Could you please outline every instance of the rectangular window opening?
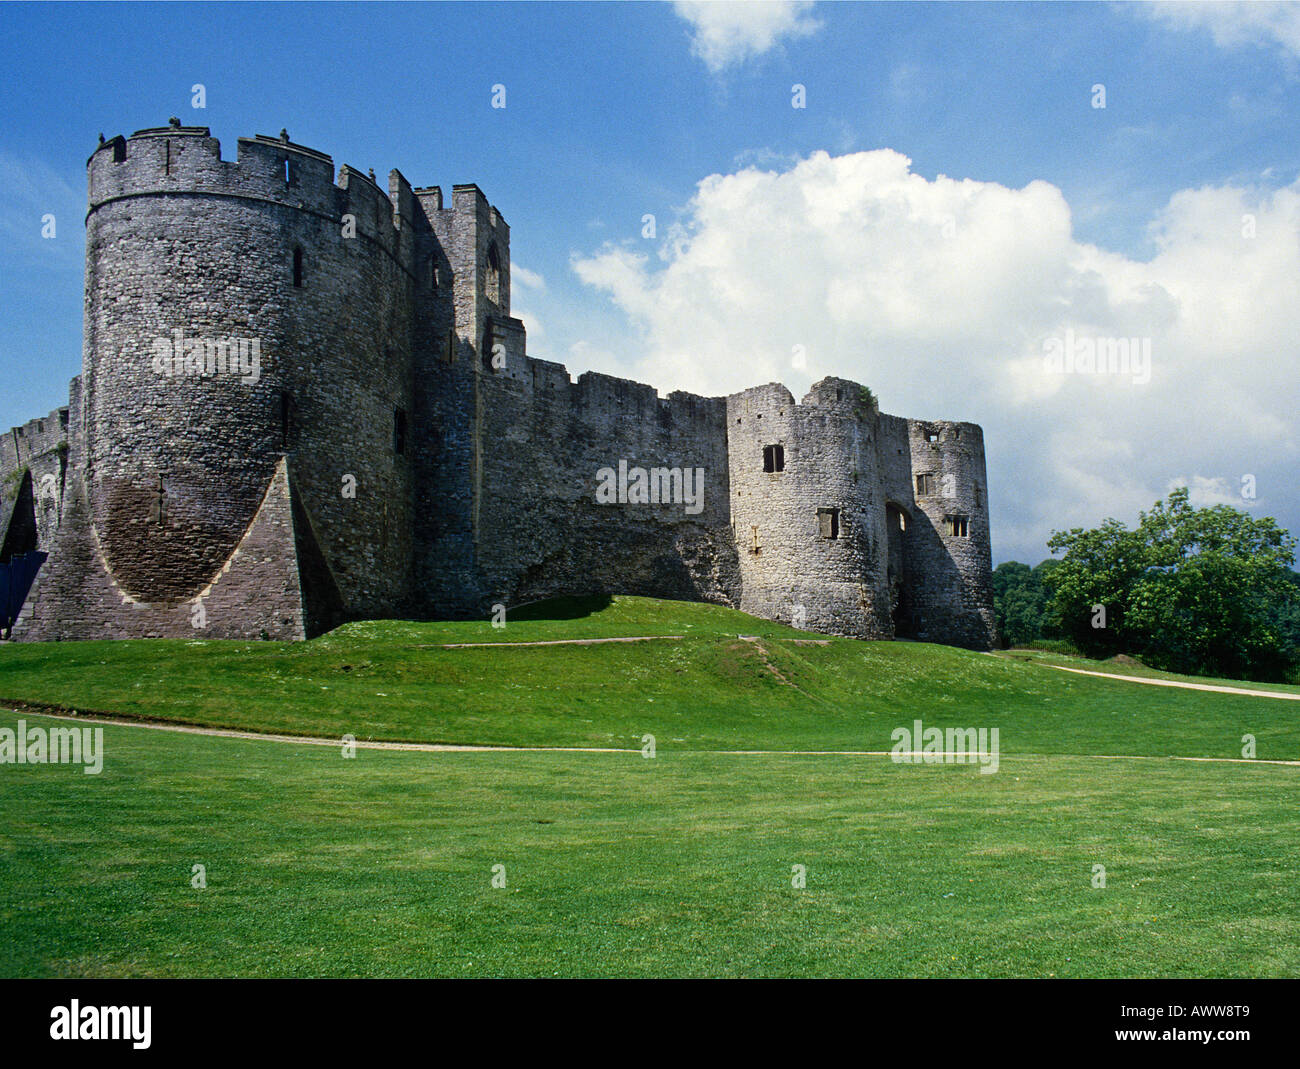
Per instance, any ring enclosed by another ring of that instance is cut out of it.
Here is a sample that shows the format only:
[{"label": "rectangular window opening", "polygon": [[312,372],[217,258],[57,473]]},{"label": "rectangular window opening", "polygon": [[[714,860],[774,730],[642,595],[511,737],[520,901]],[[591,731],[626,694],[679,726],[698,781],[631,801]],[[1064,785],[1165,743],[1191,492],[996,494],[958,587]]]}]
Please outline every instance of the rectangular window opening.
[{"label": "rectangular window opening", "polygon": [[932,496],[934,492],[934,479],[932,473],[921,473],[916,475],[916,492],[917,496]]},{"label": "rectangular window opening", "polygon": [[838,539],[840,532],[840,510],[836,508],[821,508],[817,510],[818,516],[820,537],[827,539]]},{"label": "rectangular window opening", "polygon": [[279,412],[281,448],[287,450],[290,444],[292,429],[292,397],[289,391],[281,389],[279,393]]},{"label": "rectangular window opening", "polygon": [[951,537],[958,537],[965,538],[969,536],[969,517],[962,515],[951,515],[945,517],[945,521],[946,533]]},{"label": "rectangular window opening", "polygon": [[407,432],[407,414],[403,408],[395,408],[394,413],[394,451],[396,455],[405,455]]},{"label": "rectangular window opening", "polygon": [[778,444],[764,446],[763,454],[764,460],[763,469],[765,473],[776,473],[784,470],[784,450],[782,445]]},{"label": "rectangular window opening", "polygon": [[165,487],[161,474],[157,478],[156,487],[150,509],[150,521],[161,525],[165,523],[166,517]]}]

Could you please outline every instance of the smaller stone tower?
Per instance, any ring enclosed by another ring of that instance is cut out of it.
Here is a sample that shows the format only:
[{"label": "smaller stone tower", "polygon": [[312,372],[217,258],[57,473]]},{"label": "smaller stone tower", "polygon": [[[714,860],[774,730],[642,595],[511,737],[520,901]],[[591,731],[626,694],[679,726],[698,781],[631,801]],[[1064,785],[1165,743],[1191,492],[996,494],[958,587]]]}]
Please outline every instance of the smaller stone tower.
[{"label": "smaller stone tower", "polygon": [[992,603],[991,550],[985,456],[982,429],[973,423],[917,420],[881,415],[879,444],[889,539],[889,578],[896,636],[982,649],[993,647],[997,632]]},{"label": "smaller stone tower", "polygon": [[887,542],[876,449],[878,410],[874,397],[863,387],[847,380],[828,378],[816,384],[800,405],[780,383],[754,388],[729,397],[727,422],[732,513],[741,573],[741,610],[791,623],[798,627],[868,638],[892,637],[885,572]]}]

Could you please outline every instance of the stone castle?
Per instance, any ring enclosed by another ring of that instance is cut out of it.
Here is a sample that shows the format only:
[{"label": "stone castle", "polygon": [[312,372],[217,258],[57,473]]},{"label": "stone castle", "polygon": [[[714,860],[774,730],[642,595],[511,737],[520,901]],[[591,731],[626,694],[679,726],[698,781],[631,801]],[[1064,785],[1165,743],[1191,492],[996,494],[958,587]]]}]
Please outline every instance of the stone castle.
[{"label": "stone castle", "polygon": [[526,356],[524,324],[510,315],[510,229],[475,184],[415,189],[394,169],[385,192],[369,177],[287,137],[239,139],[237,161],[225,160],[209,129],[171,124],[104,141],[89,159],[83,374],[72,380],[68,406],[10,431],[0,442],[0,566],[9,568],[12,638],[54,640],[139,637],[310,638],[349,618],[470,618],[553,596],[622,593],[717,603],[814,631],[867,638],[907,637],[983,649],[994,643],[986,469],[981,428],[973,424],[883,415],[869,389],[844,379],[824,378],[799,404],[780,383],[719,397],[674,393],[593,372],[572,380],[562,365]]}]

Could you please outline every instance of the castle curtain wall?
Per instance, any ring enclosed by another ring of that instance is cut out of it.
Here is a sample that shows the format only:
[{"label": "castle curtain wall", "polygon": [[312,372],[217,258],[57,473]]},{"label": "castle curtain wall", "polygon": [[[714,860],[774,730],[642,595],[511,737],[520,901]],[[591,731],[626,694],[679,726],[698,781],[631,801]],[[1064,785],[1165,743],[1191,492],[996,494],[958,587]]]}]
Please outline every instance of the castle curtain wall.
[{"label": "castle curtain wall", "polygon": [[[994,637],[983,433],[973,424],[882,416],[868,390],[846,379],[823,379],[799,403],[778,383],[712,399],[679,392],[662,399],[652,387],[591,372],[572,382],[563,366],[528,357],[524,325],[510,314],[510,227],[475,184],[414,189],[394,170],[386,186],[282,136],[240,139],[237,160],[225,160],[207,128],[170,125],[103,142],[88,162],[85,351],[68,407],[0,438],[0,477],[32,490],[37,546],[49,552],[14,634],[25,639],[171,636],[308,638],[348,617],[473,617],[555,595],[624,593],[715,602],[816,631],[872,638],[896,634],[987,649]],[[661,500],[640,500],[638,478],[653,482]]]},{"label": "castle curtain wall", "polygon": [[[739,580],[735,546],[729,522],[729,491],[724,400],[679,393],[660,399],[652,387],[589,372],[573,383],[560,365],[516,357],[503,368],[482,375],[482,421],[478,432],[482,471],[477,528],[486,593],[509,604],[563,594],[606,592],[736,604]],[[598,503],[599,474],[628,472],[635,483],[637,467],[654,477],[654,496],[678,499],[640,503],[635,490],[623,495],[633,500]],[[703,496],[688,503],[684,491]]]}]

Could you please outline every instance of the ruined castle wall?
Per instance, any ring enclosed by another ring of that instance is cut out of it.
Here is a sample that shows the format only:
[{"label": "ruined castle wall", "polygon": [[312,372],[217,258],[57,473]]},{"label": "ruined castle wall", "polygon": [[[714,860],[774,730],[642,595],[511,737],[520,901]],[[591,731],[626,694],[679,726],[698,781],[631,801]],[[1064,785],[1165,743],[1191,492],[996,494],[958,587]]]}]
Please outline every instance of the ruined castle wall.
[{"label": "ruined castle wall", "polygon": [[[991,584],[991,546],[988,521],[986,468],[982,432],[976,424],[947,421],[906,420],[882,415],[881,451],[887,499],[907,507],[907,528],[902,538],[906,576],[906,588],[900,633],[916,639],[984,649],[992,646],[995,632]],[[965,520],[965,534],[952,524]],[[929,476],[918,485],[918,476]]]},{"label": "ruined castle wall", "polygon": [[478,612],[489,597],[481,564],[479,537],[485,469],[484,445],[492,442],[484,430],[488,417],[482,384],[491,369],[493,343],[500,341],[510,365],[520,365],[525,349],[522,324],[510,318],[509,227],[475,184],[453,186],[451,204],[445,207],[440,188],[416,191],[430,229],[432,256],[447,274],[429,308],[428,343],[417,347],[418,433],[420,437],[418,496],[415,507],[416,550],[415,575],[423,613],[438,616],[460,616]]},{"label": "ruined castle wall", "polygon": [[[868,390],[841,378],[820,381],[800,403],[776,383],[724,398],[657,394],[652,387],[591,372],[572,382],[563,366],[527,357],[524,324],[510,316],[510,227],[475,185],[415,190],[394,170],[385,191],[356,171],[282,137],[240,139],[237,161],[224,160],[208,129],[178,124],[104,142],[89,160],[84,374],[73,382],[68,409],[0,436],[0,479],[28,469],[39,503],[36,540],[51,551],[15,632],[33,639],[191,634],[195,599],[207,608],[207,637],[305,637],[345,616],[468,616],[562,594],[619,593],[713,601],[817,631],[872,638],[899,635],[984,648],[994,639],[983,435],[975,424],[914,421],[880,414]],[[633,492],[636,469],[704,476],[698,511],[667,475],[668,501],[599,503],[600,471],[627,472],[621,489]],[[241,344],[260,358],[256,368],[199,366]],[[764,447],[781,447],[780,470],[764,471]]]},{"label": "ruined castle wall", "polygon": [[[476,532],[485,595],[508,606],[561,594],[618,593],[733,604],[738,582],[736,553],[728,521],[730,504],[724,400],[679,393],[661,399],[652,387],[591,372],[572,383],[563,366],[511,353],[506,366],[481,375],[480,484]],[[684,498],[656,503],[597,503],[598,472],[607,468],[617,472],[622,460],[627,468],[662,469],[702,470],[702,507],[693,513]],[[515,348],[507,331],[505,349]]]},{"label": "ruined castle wall", "polygon": [[[740,608],[752,614],[820,631],[863,637],[888,637],[892,634],[886,577],[887,545],[876,451],[876,408],[860,386],[845,380],[826,379],[798,405],[785,386],[770,383],[727,398],[727,424],[731,480],[731,509],[742,579]],[[782,450],[783,471],[765,471],[764,448],[776,446]]]},{"label": "ruined castle wall", "polygon": [[[15,509],[24,493],[24,482],[30,479],[30,492],[33,505],[35,549],[48,550],[58,526],[68,462],[68,408],[59,408],[40,418],[31,420],[0,435],[0,543],[4,543]],[[28,524],[33,517],[18,517],[18,524]],[[32,539],[24,534],[21,540],[24,545]]]},{"label": "ruined castle wall", "polygon": [[[89,513],[116,582],[143,601],[184,601],[201,590],[247,530],[281,456],[290,455],[301,477],[297,488],[350,612],[369,615],[387,611],[409,591],[410,471],[394,450],[395,411],[411,408],[411,229],[394,225],[393,204],[373,183],[344,168],[336,186],[330,158],[280,139],[241,139],[238,162],[222,161],[218,143],[202,128],[170,127],[103,144],[89,162],[84,430]],[[255,373],[167,376],[156,369],[154,338],[175,338],[177,329],[188,339],[243,339],[260,344],[260,366]],[[356,478],[356,497],[344,495],[344,475]],[[355,237],[344,233],[345,216],[355,223]]]}]

